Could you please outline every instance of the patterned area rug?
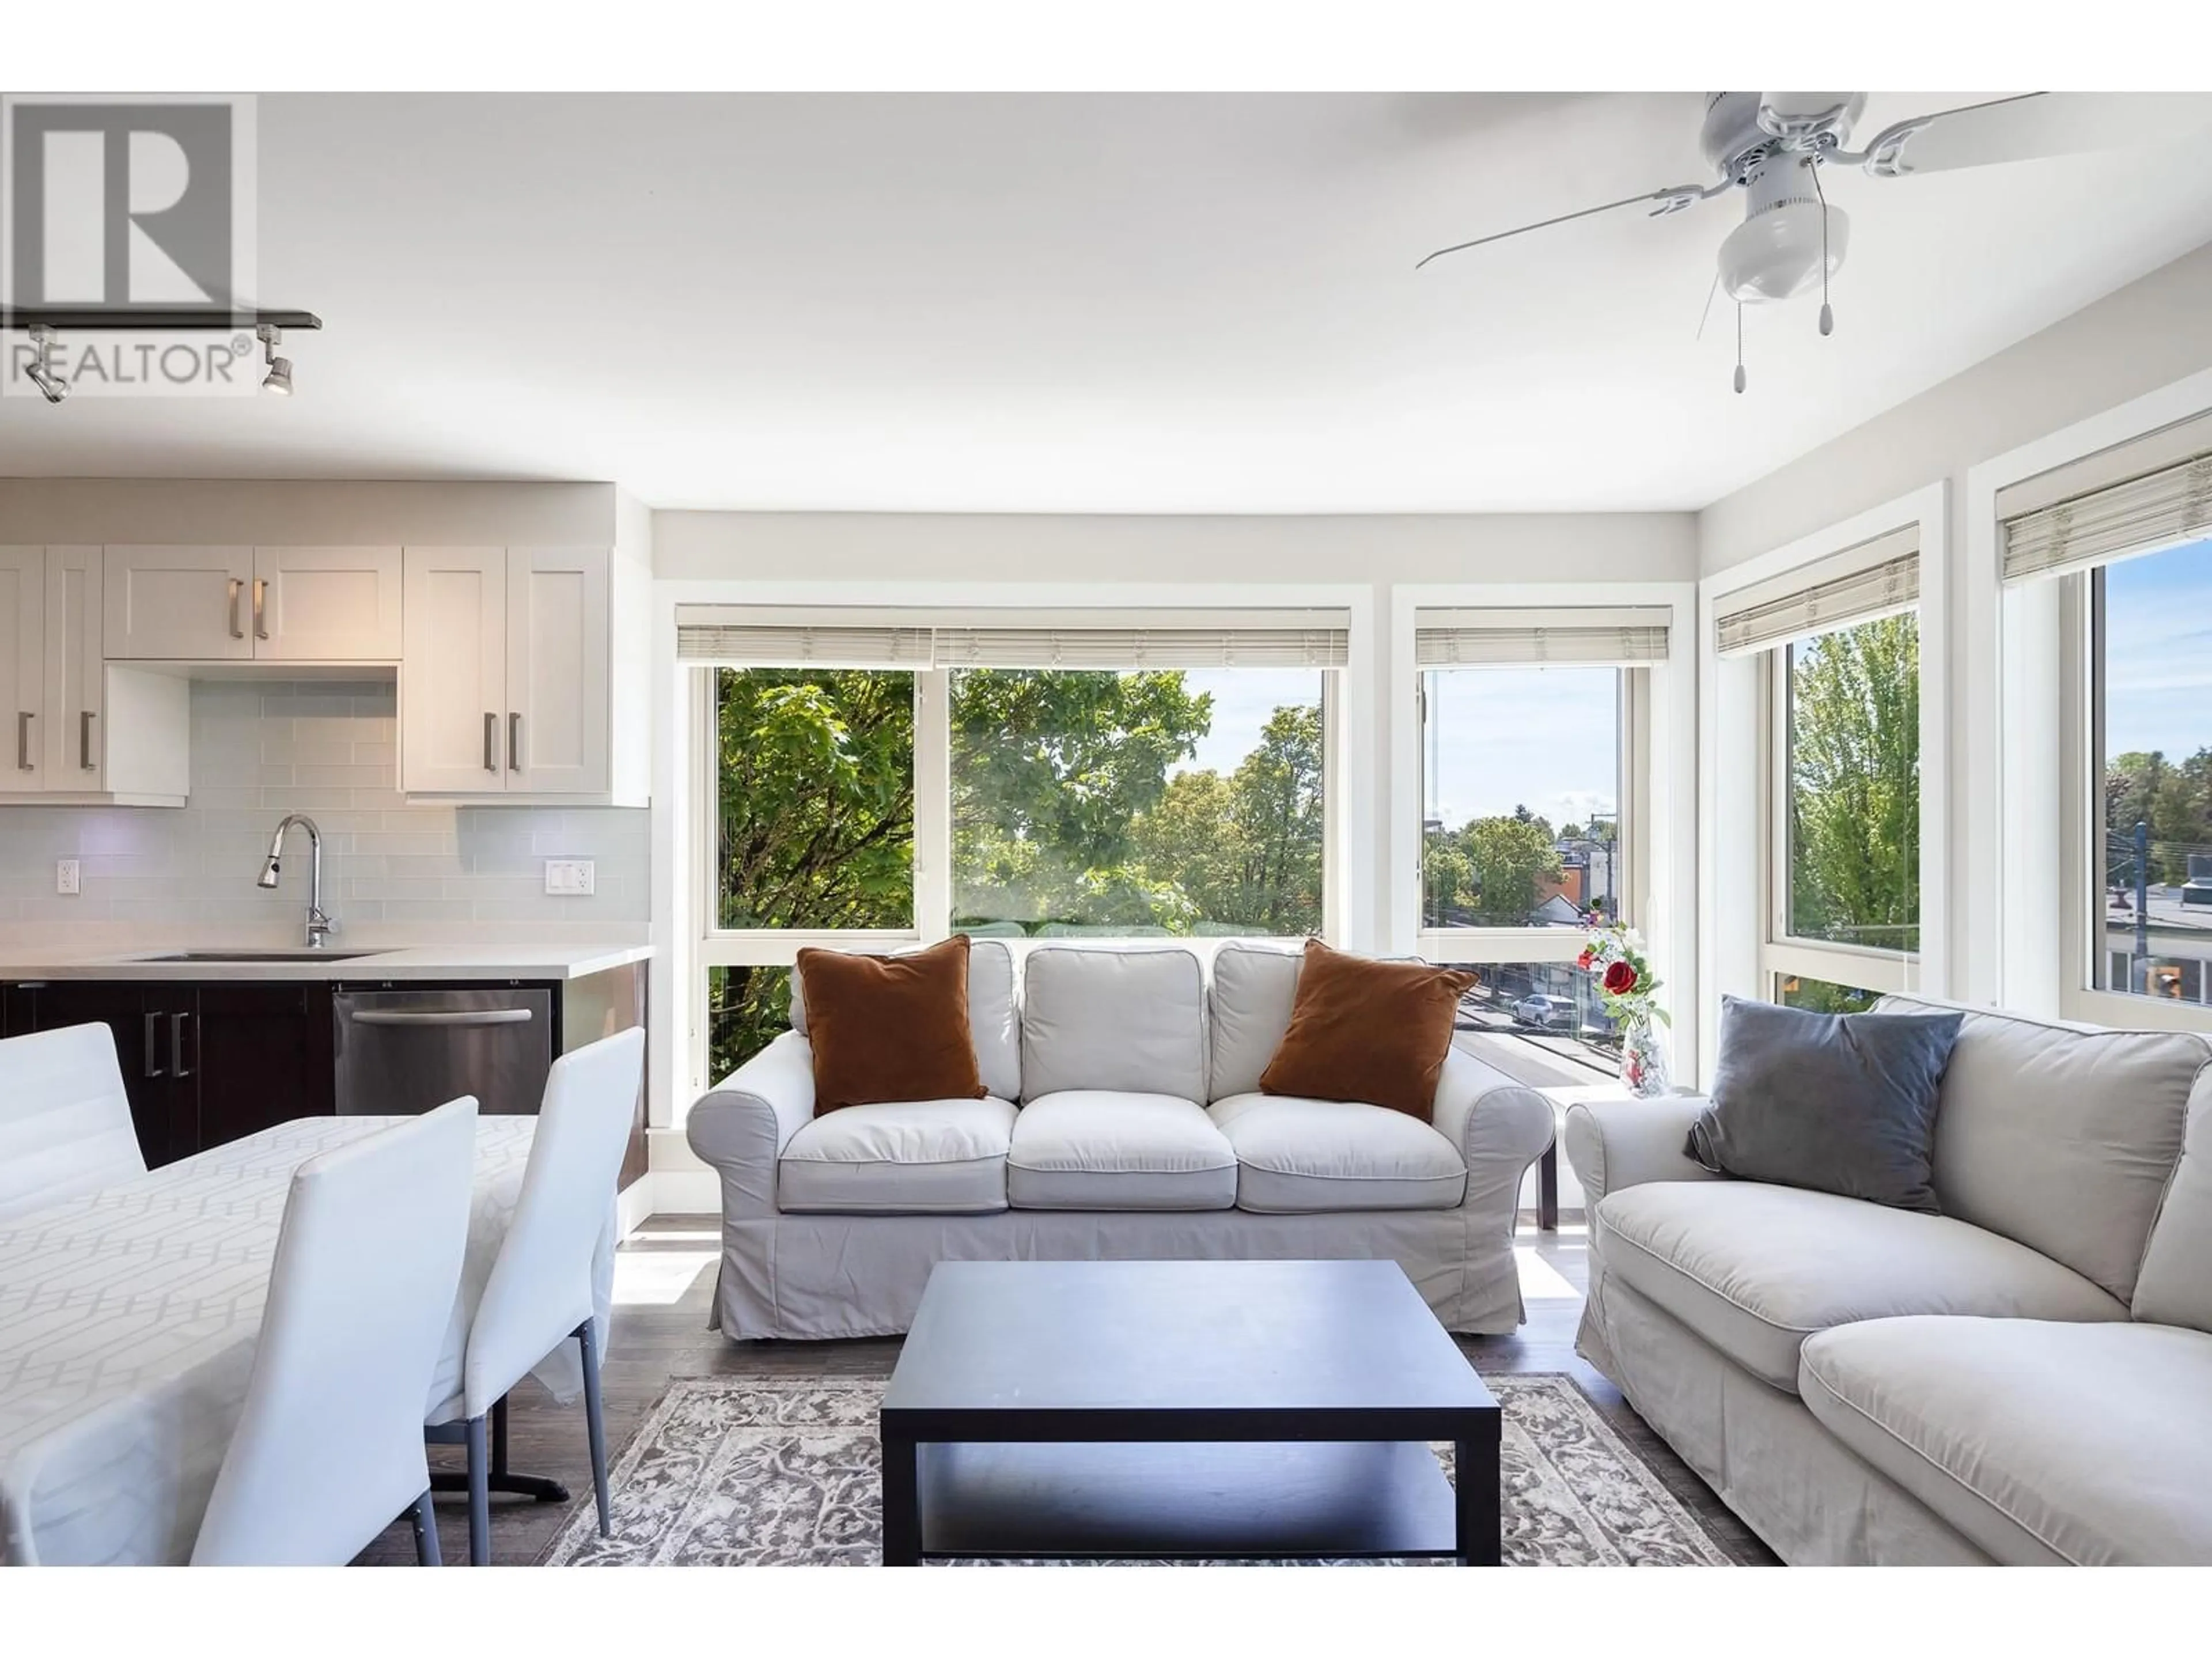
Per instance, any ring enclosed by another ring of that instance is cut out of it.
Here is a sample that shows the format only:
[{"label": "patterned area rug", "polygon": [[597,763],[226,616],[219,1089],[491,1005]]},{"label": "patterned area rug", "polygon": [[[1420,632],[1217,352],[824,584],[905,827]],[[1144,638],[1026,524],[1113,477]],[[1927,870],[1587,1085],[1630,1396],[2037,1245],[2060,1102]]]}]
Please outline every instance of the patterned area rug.
[{"label": "patterned area rug", "polygon": [[[551,1565],[872,1565],[879,1559],[880,1493],[875,1416],[881,1380],[717,1377],[675,1378],[611,1472],[613,1536],[600,1538],[592,1506],[585,1501],[543,1559]],[[1503,1447],[1504,1556],[1509,1565],[1727,1565],[1730,1556],[1565,1375],[1525,1374],[1486,1378],[1504,1408]],[[1435,1449],[1449,1474],[1450,1449]]]}]

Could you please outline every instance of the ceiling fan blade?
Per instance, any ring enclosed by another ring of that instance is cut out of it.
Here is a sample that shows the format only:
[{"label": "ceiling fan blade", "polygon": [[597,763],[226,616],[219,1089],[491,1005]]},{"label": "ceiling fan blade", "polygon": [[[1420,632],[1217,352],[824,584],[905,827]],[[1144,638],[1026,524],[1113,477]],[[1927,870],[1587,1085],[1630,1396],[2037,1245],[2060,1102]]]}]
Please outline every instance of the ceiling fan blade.
[{"label": "ceiling fan blade", "polygon": [[1710,187],[1696,185],[1674,186],[1615,201],[1438,249],[1417,262],[1416,270],[1440,257],[1562,223],[1633,205],[1651,203],[1650,216],[1661,216],[1673,213],[1720,193],[1729,187],[1727,180]]},{"label": "ceiling fan blade", "polygon": [[1893,177],[2167,142],[2212,127],[2212,94],[2198,93],[2109,93],[2037,92],[1917,118],[1884,129],[1860,154],[1836,158],[1863,161],[1869,173]]}]

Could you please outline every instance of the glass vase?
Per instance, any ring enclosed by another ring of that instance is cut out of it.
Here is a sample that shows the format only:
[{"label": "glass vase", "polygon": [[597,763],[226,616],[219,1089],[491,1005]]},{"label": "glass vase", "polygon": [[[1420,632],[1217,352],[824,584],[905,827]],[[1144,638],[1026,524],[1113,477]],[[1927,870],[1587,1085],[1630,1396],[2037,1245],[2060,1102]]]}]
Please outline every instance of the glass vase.
[{"label": "glass vase", "polygon": [[1654,1022],[1648,1018],[1626,1020],[1621,1026],[1620,1080],[1625,1089],[1632,1095],[1641,1098],[1662,1096],[1670,1092],[1665,1058]]}]

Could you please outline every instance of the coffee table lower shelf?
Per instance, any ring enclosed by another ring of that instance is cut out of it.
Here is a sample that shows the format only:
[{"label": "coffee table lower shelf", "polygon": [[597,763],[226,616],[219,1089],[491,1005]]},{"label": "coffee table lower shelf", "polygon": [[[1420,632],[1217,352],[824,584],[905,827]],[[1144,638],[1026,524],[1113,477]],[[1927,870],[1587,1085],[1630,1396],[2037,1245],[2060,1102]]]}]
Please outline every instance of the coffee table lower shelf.
[{"label": "coffee table lower shelf", "polygon": [[896,1474],[886,1481],[886,1559],[896,1559],[893,1538],[915,1538],[920,1559],[1037,1557],[1187,1559],[1464,1557],[1455,1491],[1425,1442],[1077,1442],[923,1443],[913,1448],[915,1527],[896,1525],[887,1508],[904,1495]]}]

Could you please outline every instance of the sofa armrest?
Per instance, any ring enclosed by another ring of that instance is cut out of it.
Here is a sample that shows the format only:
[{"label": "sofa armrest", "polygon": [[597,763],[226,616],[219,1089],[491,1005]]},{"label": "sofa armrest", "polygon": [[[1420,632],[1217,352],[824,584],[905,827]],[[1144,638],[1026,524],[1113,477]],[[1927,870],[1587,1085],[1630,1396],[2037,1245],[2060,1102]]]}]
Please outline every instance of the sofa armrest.
[{"label": "sofa armrest", "polygon": [[1553,1145],[1555,1131],[1553,1108],[1548,1097],[1454,1046],[1448,1052],[1431,1113],[1431,1124],[1460,1150],[1468,1167],[1467,1206],[1504,1207],[1508,1218],[1517,1210],[1520,1188],[1528,1169]]},{"label": "sofa armrest", "polygon": [[759,1218],[775,1214],[776,1162],[793,1136],[812,1117],[814,1094],[811,1048],[807,1038],[793,1031],[781,1035],[694,1104],[685,1123],[686,1139],[695,1153],[722,1175],[724,1219]]},{"label": "sofa armrest", "polygon": [[1653,1182],[1722,1180],[1690,1157],[1685,1150],[1690,1128],[1709,1103],[1701,1096],[1668,1096],[1652,1098],[1626,1098],[1576,1103],[1566,1112],[1563,1139],[1566,1155],[1583,1192],[1593,1224],[1598,1205],[1608,1192]]}]

